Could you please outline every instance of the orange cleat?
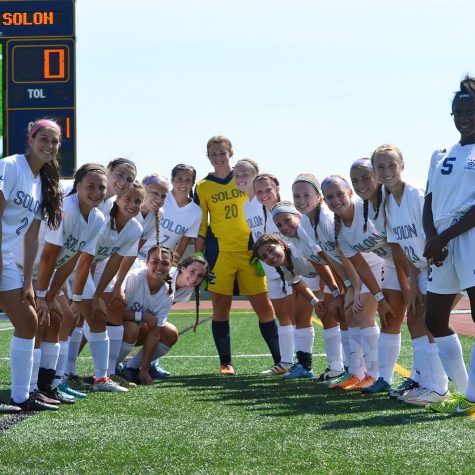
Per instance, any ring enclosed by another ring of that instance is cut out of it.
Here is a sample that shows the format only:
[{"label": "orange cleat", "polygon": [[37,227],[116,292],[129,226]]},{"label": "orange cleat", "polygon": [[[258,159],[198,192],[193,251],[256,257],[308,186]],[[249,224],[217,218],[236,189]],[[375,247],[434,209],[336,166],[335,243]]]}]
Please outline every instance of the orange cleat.
[{"label": "orange cleat", "polygon": [[220,374],[223,375],[235,375],[235,370],[234,366],[230,363],[231,364],[221,365],[220,370]]},{"label": "orange cleat", "polygon": [[375,383],[375,379],[369,375],[365,375],[365,377],[361,380],[355,384],[344,388],[342,388],[346,391],[360,391],[367,388]]}]

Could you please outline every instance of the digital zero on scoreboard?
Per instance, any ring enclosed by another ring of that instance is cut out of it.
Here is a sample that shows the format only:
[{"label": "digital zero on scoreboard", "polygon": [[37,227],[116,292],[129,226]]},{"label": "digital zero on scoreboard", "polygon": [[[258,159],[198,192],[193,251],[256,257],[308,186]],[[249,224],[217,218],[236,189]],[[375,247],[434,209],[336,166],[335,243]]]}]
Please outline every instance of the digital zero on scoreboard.
[{"label": "digital zero on scoreboard", "polygon": [[63,176],[70,177],[74,173],[76,159],[75,57],[74,16],[74,0],[58,0],[0,1],[0,30],[1,88],[0,103],[2,110],[2,120],[0,124],[0,157],[22,152],[25,148],[27,132],[32,123],[39,118],[44,117],[55,119],[60,123],[63,133],[60,153]]}]

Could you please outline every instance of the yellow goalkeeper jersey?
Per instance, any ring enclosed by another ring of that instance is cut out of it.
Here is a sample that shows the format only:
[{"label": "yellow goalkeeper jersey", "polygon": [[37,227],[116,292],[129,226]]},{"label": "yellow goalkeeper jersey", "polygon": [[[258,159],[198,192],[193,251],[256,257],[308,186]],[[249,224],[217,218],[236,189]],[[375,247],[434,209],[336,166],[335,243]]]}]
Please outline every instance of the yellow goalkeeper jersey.
[{"label": "yellow goalkeeper jersey", "polygon": [[247,200],[247,195],[238,189],[234,177],[233,170],[225,179],[216,178],[212,173],[197,183],[195,190],[195,202],[203,209],[203,216],[199,234],[202,238],[217,238],[219,250],[228,251],[240,251],[250,249],[250,229],[244,213],[243,207]]}]

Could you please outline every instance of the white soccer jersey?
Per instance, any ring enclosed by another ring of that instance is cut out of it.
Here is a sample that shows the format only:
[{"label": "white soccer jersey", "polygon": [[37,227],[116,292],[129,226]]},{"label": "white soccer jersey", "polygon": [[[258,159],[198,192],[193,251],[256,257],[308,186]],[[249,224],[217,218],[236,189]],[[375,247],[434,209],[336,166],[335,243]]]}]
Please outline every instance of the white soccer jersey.
[{"label": "white soccer jersey", "polygon": [[308,259],[303,256],[298,249],[291,243],[293,242],[288,242],[292,257],[293,270],[292,272],[284,266],[281,266],[281,271],[282,269],[284,275],[284,279],[291,284],[296,283],[300,281],[302,277],[313,278],[318,277],[318,274]]},{"label": "white soccer jersey", "polygon": [[435,151],[432,156],[428,176],[426,195],[432,193],[432,211],[435,227],[439,232],[452,224],[453,218],[462,216],[475,205],[475,144],[462,145],[458,143],[448,149]]},{"label": "white soccer jersey", "polygon": [[297,237],[287,239],[297,248],[301,255],[310,261],[316,264],[325,265],[329,263],[323,258],[319,254],[322,250],[314,238],[312,240],[311,234],[309,236],[301,224],[297,229]]},{"label": "white soccer jersey", "polygon": [[118,254],[122,256],[137,256],[138,242],[143,232],[142,225],[134,218],[130,219],[119,233],[116,229],[112,229],[111,221],[111,217],[107,216],[101,229],[99,238],[97,242],[95,253],[95,257],[92,266],[104,261],[114,254]]},{"label": "white soccer jersey", "polygon": [[358,199],[354,201],[355,208],[353,221],[350,226],[345,226],[342,220],[338,237],[338,241],[345,256],[352,257],[360,251],[371,267],[378,263],[378,258],[392,260],[392,253],[385,236],[377,230],[371,219],[368,219],[366,233],[364,230],[363,201]]},{"label": "white soccer jersey", "polygon": [[56,267],[60,267],[67,262],[79,252],[85,252],[94,256],[96,247],[105,218],[101,211],[94,207],[89,213],[87,222],[80,212],[77,193],[64,198],[63,209],[63,220],[58,230],[46,229],[45,241],[54,245],[61,247],[56,263]]},{"label": "white soccer jersey", "polygon": [[31,169],[24,155],[13,155],[0,160],[0,188],[5,200],[5,205],[2,217],[2,254],[8,255],[12,255],[15,248],[22,239],[34,219],[41,219],[42,189],[42,183],[39,175],[35,178]]},{"label": "white soccer jersey", "polygon": [[193,288],[184,287],[177,290],[176,287],[176,281],[180,273],[176,267],[173,267],[170,271],[170,275],[172,279],[172,287],[173,293],[174,303],[181,302],[188,302],[190,299],[195,289]]},{"label": "white soccer jersey", "polygon": [[[40,260],[42,252],[44,247],[46,230],[46,224],[44,220],[42,220],[40,226],[38,237],[38,249],[33,266],[32,276],[33,280],[37,280]],[[24,264],[24,242],[23,238],[16,246],[14,252],[14,256],[15,262],[19,268],[23,268]]]},{"label": "white soccer jersey", "polygon": [[173,294],[168,295],[168,284],[164,283],[157,293],[151,294],[147,280],[147,269],[139,269],[128,274],[124,284],[125,295],[128,308],[133,311],[147,311],[153,314],[157,319],[157,327],[163,327],[173,304]]},{"label": "white soccer jersey", "polygon": [[387,241],[390,243],[396,243],[400,245],[409,259],[419,270],[427,267],[427,263],[423,255],[425,244],[425,235],[422,224],[422,214],[424,203],[424,191],[421,189],[406,183],[404,189],[399,206],[391,193],[387,202],[386,212],[387,230]]},{"label": "white soccer jersey", "polygon": [[105,215],[103,216],[108,216],[110,213],[112,209],[113,205],[116,200],[117,196],[113,194],[113,196],[103,201],[98,207],[98,209]]}]

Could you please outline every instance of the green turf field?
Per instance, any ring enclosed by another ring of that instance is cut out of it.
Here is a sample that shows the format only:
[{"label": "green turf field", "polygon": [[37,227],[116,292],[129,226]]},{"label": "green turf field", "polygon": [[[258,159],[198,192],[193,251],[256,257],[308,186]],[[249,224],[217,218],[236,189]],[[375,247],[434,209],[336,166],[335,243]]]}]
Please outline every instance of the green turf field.
[{"label": "green turf field", "polygon": [[[0,44],[0,138],[3,137],[3,65],[2,54],[3,56],[2,48],[2,44]],[[3,156],[3,153],[2,146],[0,145],[0,158],[4,157]],[[0,139],[0,144],[3,142]]]},{"label": "green turf field", "polygon": [[[418,474],[429,473],[473,473],[475,465],[475,420],[464,416],[455,418],[434,414],[381,397],[366,399],[354,394],[329,391],[325,385],[306,381],[283,381],[278,377],[271,378],[261,377],[258,372],[270,366],[271,362],[259,333],[255,317],[248,312],[233,314],[231,322],[235,365],[239,374],[234,377],[220,377],[209,321],[202,324],[195,335],[191,332],[183,334],[170,355],[162,359],[162,365],[173,373],[173,378],[150,387],[137,387],[125,395],[94,394],[70,407],[63,407],[56,413],[42,413],[28,417],[0,436],[0,473],[97,474],[147,473],[180,474],[228,474],[392,473]],[[0,398],[6,397],[7,360],[10,331],[0,331]],[[317,325],[314,368],[318,373],[325,365],[320,329]],[[170,320],[182,329],[191,324],[194,316],[182,313],[173,315]],[[404,338],[406,343],[398,363],[409,368],[411,354],[406,333]],[[89,372],[90,360],[82,357],[80,368],[85,375]],[[473,339],[461,337],[467,357]]]}]

